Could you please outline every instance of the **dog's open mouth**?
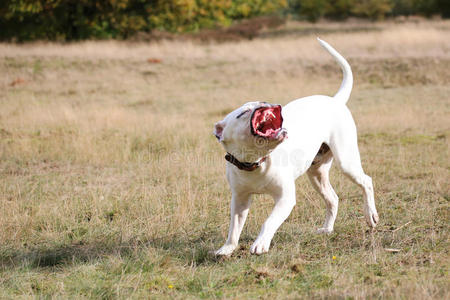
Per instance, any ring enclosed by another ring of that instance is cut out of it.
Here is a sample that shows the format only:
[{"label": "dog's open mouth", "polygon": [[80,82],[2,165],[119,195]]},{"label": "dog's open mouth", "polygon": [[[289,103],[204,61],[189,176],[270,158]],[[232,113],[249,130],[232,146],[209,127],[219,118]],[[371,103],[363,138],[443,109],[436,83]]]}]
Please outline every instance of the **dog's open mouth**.
[{"label": "dog's open mouth", "polygon": [[262,137],[272,139],[277,139],[282,131],[282,127],[283,119],[281,113],[281,105],[272,105],[270,106],[265,106],[255,109],[252,115],[251,120],[251,130],[253,134]]}]

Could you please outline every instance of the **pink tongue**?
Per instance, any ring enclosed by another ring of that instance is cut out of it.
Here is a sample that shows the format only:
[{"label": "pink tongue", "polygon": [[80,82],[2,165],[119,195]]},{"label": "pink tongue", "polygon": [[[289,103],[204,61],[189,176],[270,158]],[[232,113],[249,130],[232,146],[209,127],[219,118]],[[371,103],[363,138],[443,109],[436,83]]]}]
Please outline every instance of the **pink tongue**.
[{"label": "pink tongue", "polygon": [[273,129],[272,126],[274,124],[268,124],[266,123],[263,128],[259,129],[260,132],[264,134],[264,136],[271,137],[272,137],[276,134],[278,130],[277,129]]}]

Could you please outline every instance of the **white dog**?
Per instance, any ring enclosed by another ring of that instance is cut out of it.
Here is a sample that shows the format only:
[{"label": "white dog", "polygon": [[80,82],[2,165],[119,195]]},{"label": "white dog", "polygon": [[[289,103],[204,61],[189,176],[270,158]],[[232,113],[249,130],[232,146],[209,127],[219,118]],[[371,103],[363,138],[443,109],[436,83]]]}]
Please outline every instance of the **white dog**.
[{"label": "white dog", "polygon": [[363,190],[365,203],[363,208],[368,226],[375,227],[379,220],[375,205],[372,179],[364,173],[357,144],[357,133],[355,124],[350,112],[345,105],[351,93],[353,82],[351,68],[345,59],[327,43],[318,39],[321,45],[331,54],[343,70],[343,82],[337,94],[333,97],[319,95],[311,96],[295,100],[283,107],[263,102],[249,102],[227,115],[225,119],[215,124],[214,133],[227,152],[225,157],[227,161],[226,174],[232,192],[230,229],[226,243],[214,254],[219,255],[230,255],[236,247],[248,213],[252,194],[257,193],[267,193],[273,196],[275,203],[273,210],[263,225],[260,233],[250,249],[251,254],[261,254],[268,251],[274,234],[290,213],[296,203],[295,179],[306,172],[312,184],[325,200],[327,210],[324,225],[318,229],[319,233],[332,233],[338,209],[338,198],[329,182],[329,171],[334,157],[343,172]]}]

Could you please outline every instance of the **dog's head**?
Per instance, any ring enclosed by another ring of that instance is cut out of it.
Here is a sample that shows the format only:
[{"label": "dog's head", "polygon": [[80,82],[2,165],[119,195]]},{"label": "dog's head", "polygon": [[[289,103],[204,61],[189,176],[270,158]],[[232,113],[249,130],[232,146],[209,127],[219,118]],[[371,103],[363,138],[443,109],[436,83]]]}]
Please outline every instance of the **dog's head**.
[{"label": "dog's head", "polygon": [[215,124],[214,134],[227,152],[231,154],[241,161],[252,162],[257,160],[265,156],[284,140],[287,136],[287,131],[282,127],[283,121],[281,105],[276,105],[263,102],[249,102],[230,113],[221,121]]}]

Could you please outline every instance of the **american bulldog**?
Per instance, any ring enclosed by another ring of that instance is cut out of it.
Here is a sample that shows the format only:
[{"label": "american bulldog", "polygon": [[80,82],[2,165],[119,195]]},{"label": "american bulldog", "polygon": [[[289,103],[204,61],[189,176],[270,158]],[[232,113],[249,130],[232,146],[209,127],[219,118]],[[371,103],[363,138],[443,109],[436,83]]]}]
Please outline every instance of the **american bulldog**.
[{"label": "american bulldog", "polygon": [[322,47],[329,52],[342,69],[343,79],[340,89],[333,97],[317,95],[297,99],[284,106],[262,102],[249,102],[228,114],[223,120],[215,123],[214,134],[227,153],[226,176],[232,192],[230,226],[227,240],[223,246],[214,253],[218,255],[230,255],[236,247],[248,213],[252,194],[259,193],[268,193],[275,199],[275,205],[270,215],[264,223],[258,236],[250,249],[251,254],[261,254],[268,251],[274,234],[290,213],[296,203],[295,179],[306,172],[312,184],[324,200],[326,205],[326,216],[322,227],[317,230],[318,233],[332,233],[338,209],[338,198],[329,181],[329,171],[334,158],[342,172],[362,189],[364,197],[364,212],[366,221],[370,227],[375,227],[379,219],[375,205],[372,178],[365,174],[362,167],[357,142],[357,130],[351,114],[346,105],[352,90],[353,80],[352,72],[348,63],[337,51],[324,41],[317,39]]}]

